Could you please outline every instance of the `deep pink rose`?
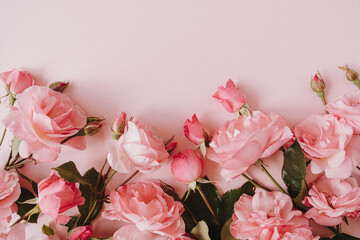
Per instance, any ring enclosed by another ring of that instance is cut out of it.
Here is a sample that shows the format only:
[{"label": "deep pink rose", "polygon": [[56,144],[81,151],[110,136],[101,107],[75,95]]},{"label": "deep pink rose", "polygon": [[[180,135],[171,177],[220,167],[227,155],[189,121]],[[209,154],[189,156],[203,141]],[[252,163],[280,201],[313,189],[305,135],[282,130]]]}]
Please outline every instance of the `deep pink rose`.
[{"label": "deep pink rose", "polygon": [[230,226],[230,231],[233,236],[238,239],[261,240],[289,239],[309,240],[313,240],[314,238],[308,225],[308,220],[302,216],[302,212],[298,210],[293,210],[293,204],[291,199],[289,196],[277,191],[269,192],[259,189],[257,189],[255,194],[253,197],[243,194],[234,206],[234,213],[232,217],[233,221]]},{"label": "deep pink rose", "polygon": [[116,141],[112,141],[107,144],[106,148],[108,152],[108,161],[110,166],[115,170],[121,173],[127,173],[131,172],[133,167],[143,173],[154,171],[160,167],[162,162],[166,161],[169,155],[166,150],[162,139],[158,137],[147,123],[136,120],[128,121],[124,134]]},{"label": "deep pink rose", "polygon": [[324,171],[327,177],[332,178],[345,178],[349,177],[352,171],[353,167],[357,165],[360,157],[359,151],[360,137],[356,135],[353,136],[353,132],[352,128],[342,123],[330,114],[325,115],[312,115],[307,118],[296,126],[294,130],[295,135],[307,158],[312,159],[310,165],[310,169],[312,173],[317,174]]},{"label": "deep pink rose", "polygon": [[110,195],[110,200],[114,209],[102,213],[104,217],[111,220],[121,220],[131,224],[135,224],[137,229],[147,236],[152,236],[151,234],[159,235],[172,238],[181,237],[185,232],[185,226],[181,216],[184,210],[181,202],[176,201],[170,196],[163,192],[159,185],[149,181],[148,181],[125,185],[119,188],[118,191],[112,191]]},{"label": "deep pink rose", "polygon": [[203,159],[196,153],[192,150],[191,149],[187,149],[184,153],[179,153],[173,157],[173,160],[171,166],[171,170],[174,177],[178,180],[184,183],[188,184],[194,181],[200,177],[203,167]]},{"label": "deep pink rose", "polygon": [[69,237],[69,240],[88,240],[93,234],[93,229],[89,225],[87,226],[82,226],[76,227]]},{"label": "deep pink rose", "polygon": [[26,239],[25,226],[24,224],[20,223],[11,228],[6,232],[1,233],[1,230],[0,233],[0,240],[21,240]]},{"label": "deep pink rose", "polygon": [[11,219],[12,212],[16,212],[16,204],[13,203],[19,198],[21,191],[18,177],[16,173],[14,172],[9,172],[4,170],[0,170],[0,232],[1,232],[5,231],[8,226]]},{"label": "deep pink rose", "polygon": [[223,86],[218,87],[218,91],[212,96],[219,101],[227,111],[232,113],[235,112],[239,111],[241,107],[245,104],[247,100],[245,95],[237,88],[231,79],[229,79],[226,84],[226,85],[225,89]]},{"label": "deep pink rose", "polygon": [[[4,125],[18,138],[22,140],[20,147],[20,156],[25,158],[32,154],[35,159],[39,161],[48,162],[55,161],[61,150],[61,141],[75,134],[86,125],[86,117],[83,111],[77,106],[73,104],[69,97],[61,93],[52,90],[46,87],[32,86],[17,96],[17,102],[18,107],[12,107],[10,112],[3,121]],[[85,149],[85,137],[76,137],[66,143],[81,149]]]},{"label": "deep pink rose", "polygon": [[360,90],[359,90],[354,93],[350,95],[343,95],[338,97],[333,101],[329,102],[325,107],[327,111],[335,116],[339,119],[343,119],[346,123],[347,125],[352,127],[354,132],[354,134],[360,134]]},{"label": "deep pink rose", "polygon": [[344,179],[334,178],[329,179],[323,176],[316,180],[309,191],[309,196],[305,197],[304,204],[312,208],[307,212],[305,213],[305,217],[312,218],[319,224],[327,226],[334,226],[342,222],[342,216],[353,218],[360,216],[360,189],[355,179],[351,178]]},{"label": "deep pink rose", "polygon": [[[209,132],[205,126],[198,120],[195,114],[194,114],[192,118],[192,121],[188,119],[185,121],[184,128],[184,133],[187,138],[192,142],[198,145],[204,142],[206,137],[209,136]],[[207,136],[204,135],[206,134]]]},{"label": "deep pink rose", "polygon": [[69,209],[76,206],[84,204],[85,200],[81,195],[81,193],[74,183],[70,183],[57,176],[55,172],[52,169],[50,176],[47,178],[42,180],[38,185],[38,195],[39,207],[42,213],[50,216],[54,218],[56,224],[66,224],[70,219],[70,217],[60,214]]},{"label": "deep pink rose", "polygon": [[273,113],[265,113],[258,111],[254,111],[252,116],[241,116],[237,119],[226,122],[224,126],[217,130],[214,134],[207,153],[207,157],[211,160],[219,163],[222,167],[221,175],[227,179],[225,180],[230,180],[242,174],[253,164],[260,158],[265,158],[270,156],[292,137],[292,131],[286,126],[284,118],[277,114]]},{"label": "deep pink rose", "polygon": [[9,86],[9,91],[13,94],[15,95],[21,93],[26,89],[33,85],[34,83],[33,79],[31,77],[28,73],[24,71],[20,71],[16,69],[6,72],[0,73],[0,78],[4,83],[4,84]]}]

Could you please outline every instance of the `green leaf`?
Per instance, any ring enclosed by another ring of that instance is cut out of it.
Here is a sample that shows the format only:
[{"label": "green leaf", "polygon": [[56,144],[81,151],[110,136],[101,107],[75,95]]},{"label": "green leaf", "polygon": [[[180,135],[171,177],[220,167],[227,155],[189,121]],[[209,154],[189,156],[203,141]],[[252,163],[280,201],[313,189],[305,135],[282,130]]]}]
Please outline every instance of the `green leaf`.
[{"label": "green leaf", "polygon": [[16,158],[19,153],[19,148],[21,141],[21,140],[14,136],[12,140],[12,149],[11,156],[13,159]]},{"label": "green leaf", "polygon": [[347,234],[339,234],[334,237],[330,239],[332,240],[359,240],[360,238],[355,237]]},{"label": "green leaf", "polygon": [[71,216],[71,218],[65,226],[69,228],[69,231],[77,226],[77,224],[80,219],[80,217]]},{"label": "green leaf", "polygon": [[207,222],[201,221],[191,230],[191,234],[196,237],[197,240],[211,240],[209,236],[209,229],[206,223]]},{"label": "green leaf", "polygon": [[306,171],[306,166],[304,154],[298,142],[295,140],[294,144],[287,149],[284,154],[284,161],[282,171],[282,178],[287,187],[289,195],[293,198],[296,198],[303,188],[303,180],[305,179]]},{"label": "green leaf", "polygon": [[17,169],[15,169],[21,178],[22,178],[31,184],[33,191],[37,194],[38,194],[38,190],[37,183],[31,179],[24,175]]},{"label": "green leaf", "polygon": [[59,174],[63,179],[69,182],[75,183],[88,184],[83,178],[77,169],[77,168],[74,162],[70,161],[68,162],[63,164],[55,168],[54,168]]},{"label": "green leaf", "polygon": [[49,236],[54,235],[54,232],[52,228],[44,224],[42,227],[42,231],[45,235]]},{"label": "green leaf", "polygon": [[220,210],[220,214],[219,219],[222,225],[223,224],[224,224],[232,215],[234,211],[234,206],[235,202],[239,200],[240,196],[245,193],[251,196],[255,195],[254,194],[254,187],[252,183],[248,182],[246,182],[243,186],[237,189],[230,190],[225,193],[224,194],[221,201]]},{"label": "green leaf", "polygon": [[221,233],[221,240],[237,240],[231,235],[230,230],[230,225],[232,222],[232,218],[229,218],[225,224],[223,225]]},{"label": "green leaf", "polygon": [[[31,210],[37,205],[35,204],[21,204],[31,199],[34,199],[35,197],[32,192],[24,188],[21,188],[21,194],[19,198],[16,202],[18,209],[17,214],[21,217]],[[29,222],[32,223],[37,223],[37,220],[39,213],[38,213],[31,215]]]},{"label": "green leaf", "polygon": [[[187,207],[186,212],[187,212],[185,216],[189,217],[192,219],[191,215],[188,210],[193,214],[194,218],[198,221],[204,220],[207,224],[209,228],[209,234],[212,239],[220,239],[220,227],[208,209],[204,201],[198,191],[193,192],[192,190],[187,190],[191,192],[185,202],[184,199],[187,194],[186,192],[182,200]],[[204,193],[216,215],[219,217],[219,212],[221,201],[220,196],[218,191],[214,185],[210,183],[202,184],[201,183],[201,187]],[[189,219],[184,219],[186,226],[186,230],[189,234],[195,223]],[[209,179],[205,177],[205,179]]]}]

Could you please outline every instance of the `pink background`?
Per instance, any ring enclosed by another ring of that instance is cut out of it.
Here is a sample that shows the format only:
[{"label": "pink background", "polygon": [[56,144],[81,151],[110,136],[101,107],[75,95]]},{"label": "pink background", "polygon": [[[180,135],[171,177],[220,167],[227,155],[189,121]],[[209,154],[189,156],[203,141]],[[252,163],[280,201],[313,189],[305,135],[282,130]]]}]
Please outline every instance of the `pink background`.
[{"label": "pink background", "polygon": [[[231,78],[248,97],[248,103],[254,109],[277,112],[286,118],[290,128],[311,113],[323,113],[321,102],[309,87],[310,78],[319,68],[327,82],[326,92],[329,100],[337,95],[354,91],[356,87],[346,80],[342,71],[336,68],[347,63],[360,72],[360,0],[321,0],[291,1],[287,0],[235,1],[215,1],[209,0],[187,1],[128,1],[110,0],[106,1],[86,0],[70,1],[36,0],[30,1],[22,0],[0,1],[0,73],[17,67],[29,71],[35,79],[37,84],[44,85],[54,81],[70,81],[71,85],[65,92],[89,115],[105,116],[107,124],[101,133],[88,139],[88,150],[80,151],[65,147],[57,161],[50,164],[39,163],[36,167],[28,166],[24,170],[29,176],[38,181],[50,175],[48,169],[70,160],[75,161],[82,173],[94,165],[98,170],[106,154],[105,145],[111,138],[109,127],[113,118],[119,113],[125,111],[129,115],[149,122],[163,139],[168,139],[174,134],[180,145],[179,150],[196,147],[183,137],[183,122],[194,114],[212,130],[235,116],[228,113],[211,97],[218,87]],[[217,165],[206,161],[205,173],[218,184],[222,192],[228,189],[241,186],[244,180],[240,178],[226,184],[219,175]],[[171,178],[169,164],[165,164],[162,168],[153,174],[137,176],[134,181],[149,178],[157,178],[175,186],[181,195],[185,190],[185,186]],[[100,219],[94,223],[95,237],[108,237],[122,224]],[[270,168],[276,177],[280,179],[281,153],[266,161],[274,160]],[[42,223],[51,223],[51,218],[41,217],[38,225],[28,225],[28,237],[40,231]],[[110,183],[112,189],[128,176],[118,174]],[[350,227],[342,226],[346,231],[360,236],[357,223]],[[0,166],[4,164],[7,154],[7,143],[0,152]],[[64,228],[57,226],[57,232],[65,239]],[[255,176],[262,176],[255,168],[249,171]],[[263,177],[263,184],[273,187],[270,183]],[[2,105],[1,116],[6,113]]]}]

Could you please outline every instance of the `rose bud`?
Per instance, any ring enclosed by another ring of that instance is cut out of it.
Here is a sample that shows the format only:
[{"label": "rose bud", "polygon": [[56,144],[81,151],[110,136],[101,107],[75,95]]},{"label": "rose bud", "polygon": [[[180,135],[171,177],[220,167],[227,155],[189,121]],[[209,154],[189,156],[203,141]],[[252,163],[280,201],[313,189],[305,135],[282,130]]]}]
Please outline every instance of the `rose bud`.
[{"label": "rose bud", "polygon": [[85,127],[84,126],[84,131],[85,135],[90,136],[92,136],[99,132],[102,127],[104,119],[103,118],[93,117],[88,117],[87,119],[87,123]]},{"label": "rose bud", "polygon": [[205,126],[197,119],[196,114],[194,114],[192,118],[192,121],[188,119],[185,121],[184,128],[184,133],[187,138],[192,142],[198,145],[199,145],[204,142],[208,138],[209,134],[209,132]]},{"label": "rose bud", "polygon": [[342,67],[338,67],[341,69],[345,71],[346,71],[346,77],[349,81],[353,82],[356,86],[360,88],[360,83],[359,74],[354,70],[349,68],[348,65],[346,65]]},{"label": "rose bud", "polygon": [[20,71],[16,69],[6,72],[0,73],[0,77],[3,81],[6,86],[7,86],[7,90],[12,94],[14,95],[18,94],[22,92],[27,88],[33,85],[34,83],[33,79],[31,77],[28,73],[24,71]]},{"label": "rose bud", "polygon": [[74,228],[71,232],[70,237],[69,235],[69,240],[86,240],[90,239],[93,234],[93,228],[92,230],[91,226],[87,225],[88,226],[81,226]]},{"label": "rose bud", "polygon": [[318,74],[314,74],[316,75],[312,78],[311,83],[311,87],[313,91],[317,93],[322,92],[325,88],[325,83],[321,75],[320,74],[319,72]]},{"label": "rose bud", "polygon": [[171,142],[167,144],[165,144],[165,148],[168,153],[170,154],[174,151],[178,144],[177,142]]},{"label": "rose bud", "polygon": [[69,82],[64,82],[56,81],[58,82],[51,83],[49,86],[49,88],[55,91],[59,92],[63,92],[65,89],[66,88],[69,86]]},{"label": "rose bud", "polygon": [[245,95],[236,87],[232,80],[229,79],[226,84],[226,85],[225,89],[223,86],[218,87],[218,91],[212,96],[219,101],[227,111],[233,113],[238,111],[245,105],[247,100]]},{"label": "rose bud", "polygon": [[124,132],[124,130],[127,124],[127,117],[125,112],[123,112],[116,118],[115,118],[112,124],[112,130],[113,134],[112,138],[117,141]]},{"label": "rose bud", "polygon": [[178,180],[184,183],[189,184],[193,182],[200,177],[203,167],[203,159],[191,149],[187,149],[184,153],[179,153],[173,157],[173,160],[171,166],[171,170],[174,177]]}]

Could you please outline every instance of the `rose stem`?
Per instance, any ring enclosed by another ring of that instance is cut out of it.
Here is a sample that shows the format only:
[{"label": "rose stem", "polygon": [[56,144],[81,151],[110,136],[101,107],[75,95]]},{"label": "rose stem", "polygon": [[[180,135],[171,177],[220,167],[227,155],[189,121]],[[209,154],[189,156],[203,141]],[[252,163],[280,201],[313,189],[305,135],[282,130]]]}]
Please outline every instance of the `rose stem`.
[{"label": "rose stem", "polygon": [[195,218],[193,214],[186,204],[184,202],[183,205],[185,208],[189,213],[192,218],[192,219],[197,226],[198,222]]},{"label": "rose stem", "polygon": [[336,230],[337,230],[339,234],[343,234],[342,233],[341,223],[336,226]]},{"label": "rose stem", "polygon": [[11,148],[8,159],[5,165],[4,169],[6,169],[9,164],[12,157],[12,150]]},{"label": "rose stem", "polygon": [[135,176],[139,173],[139,170],[136,170],[133,174],[126,179],[123,183],[118,186],[119,187],[120,187],[126,184],[127,183]]},{"label": "rose stem", "polygon": [[97,184],[96,185],[98,189],[99,187],[100,179],[102,175],[102,173],[107,162],[107,158],[105,158],[105,161],[103,163],[97,179]]},{"label": "rose stem", "polygon": [[22,160],[15,164],[11,163],[8,167],[7,165],[5,169],[7,170],[10,170],[15,168],[15,169],[20,167],[26,164],[34,161],[34,159],[30,158],[25,158],[27,159],[22,159]]},{"label": "rose stem", "polygon": [[260,188],[267,191],[272,191],[267,188],[259,184],[255,181],[249,177],[244,173],[241,175],[256,187]]},{"label": "rose stem", "polygon": [[196,188],[200,194],[202,198],[207,206],[209,210],[214,217],[218,224],[220,223],[220,222],[212,208],[206,197],[201,188],[201,186],[202,185],[198,184],[197,183]]},{"label": "rose stem", "polygon": [[91,209],[84,222],[83,221],[83,225],[86,224],[86,223],[90,217],[90,216],[93,212],[97,204],[97,200],[93,205]]},{"label": "rose stem", "polygon": [[260,168],[260,170],[262,170],[269,178],[276,186],[283,194],[288,194],[285,191],[279,184],[272,176],[263,165],[260,161],[257,161],[255,164],[256,166]]},{"label": "rose stem", "polygon": [[4,140],[7,130],[6,128],[5,128],[2,135],[0,142],[0,146],[1,146]]},{"label": "rose stem", "polygon": [[355,167],[360,171],[360,167],[358,166]]}]

